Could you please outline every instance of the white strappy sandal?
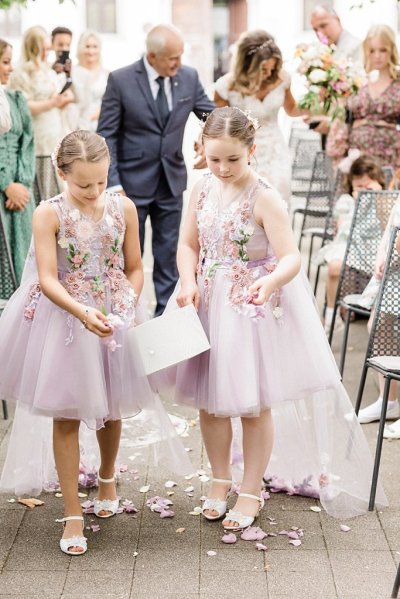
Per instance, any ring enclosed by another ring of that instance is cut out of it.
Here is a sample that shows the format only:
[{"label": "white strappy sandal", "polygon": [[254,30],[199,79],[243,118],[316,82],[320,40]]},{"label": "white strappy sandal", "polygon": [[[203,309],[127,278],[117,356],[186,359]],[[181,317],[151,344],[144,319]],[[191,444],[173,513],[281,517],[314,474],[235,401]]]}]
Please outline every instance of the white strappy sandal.
[{"label": "white strappy sandal", "polygon": [[[116,514],[119,507],[119,499],[111,500],[106,499],[102,500],[95,498],[93,499],[94,505],[93,509],[94,513],[97,517],[105,519],[113,516]],[[115,481],[115,478],[105,479],[101,478],[98,474],[98,481],[104,483],[111,483]],[[99,513],[105,511],[109,514],[103,515]]]},{"label": "white strappy sandal", "polygon": [[[69,538],[61,538],[59,543],[61,551],[68,555],[76,556],[80,556],[87,552],[87,539],[83,536],[76,535]],[[69,516],[61,519],[56,519],[56,522],[62,522],[65,526],[65,522],[75,520],[79,520],[83,522],[84,518],[81,516]],[[81,551],[72,551],[71,548],[76,547],[81,548]]]},{"label": "white strappy sandal", "polygon": [[246,515],[239,511],[231,510],[227,513],[225,520],[233,521],[239,523],[234,526],[227,526],[223,524],[224,529],[229,530],[240,530],[251,526],[261,510],[264,506],[264,499],[261,497],[246,493],[239,493],[237,497],[246,497],[255,500],[259,502],[259,506],[257,512],[254,516],[250,516]]},{"label": "white strappy sandal", "polygon": [[[231,489],[230,489],[225,500],[207,498],[204,502],[202,509],[202,513],[205,518],[210,521],[217,520],[224,516],[226,512],[227,506],[227,499],[229,495]],[[233,485],[232,480],[213,478],[211,482],[223,483]],[[217,512],[217,515],[215,516],[203,513],[206,510],[211,510]]]}]

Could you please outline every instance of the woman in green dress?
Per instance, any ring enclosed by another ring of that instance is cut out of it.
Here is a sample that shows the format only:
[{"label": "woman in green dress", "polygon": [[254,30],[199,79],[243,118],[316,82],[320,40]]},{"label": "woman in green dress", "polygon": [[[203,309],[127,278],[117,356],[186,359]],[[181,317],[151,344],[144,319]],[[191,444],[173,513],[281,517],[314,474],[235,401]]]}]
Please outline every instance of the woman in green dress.
[{"label": "woman in green dress", "polygon": [[[22,92],[5,90],[9,102],[12,124],[11,129],[6,133],[0,136],[0,204],[1,218],[11,252],[14,267],[18,284],[20,282],[25,260],[30,244],[32,214],[35,206],[32,189],[35,172],[35,160],[32,121],[29,109]],[[0,84],[7,84],[12,68],[12,46],[5,41],[0,39]],[[0,274],[0,297],[5,300],[11,295],[12,287],[9,270],[2,268]]]}]

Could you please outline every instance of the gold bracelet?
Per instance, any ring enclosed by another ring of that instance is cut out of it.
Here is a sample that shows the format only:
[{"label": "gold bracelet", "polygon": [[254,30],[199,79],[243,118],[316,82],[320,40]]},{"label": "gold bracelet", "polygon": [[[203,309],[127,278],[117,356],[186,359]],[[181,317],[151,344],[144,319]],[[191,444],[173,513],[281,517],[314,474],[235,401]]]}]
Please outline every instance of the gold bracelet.
[{"label": "gold bracelet", "polygon": [[86,329],[88,328],[87,323],[87,321],[89,313],[89,308],[86,308],[85,311],[85,318],[81,321],[84,328]]}]

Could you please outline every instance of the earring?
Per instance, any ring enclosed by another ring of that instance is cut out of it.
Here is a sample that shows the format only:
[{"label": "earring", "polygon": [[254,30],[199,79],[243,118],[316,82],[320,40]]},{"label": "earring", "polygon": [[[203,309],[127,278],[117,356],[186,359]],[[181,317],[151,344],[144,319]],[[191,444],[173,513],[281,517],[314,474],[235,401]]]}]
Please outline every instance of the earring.
[{"label": "earring", "polygon": [[250,165],[250,159],[249,159],[247,164]]}]

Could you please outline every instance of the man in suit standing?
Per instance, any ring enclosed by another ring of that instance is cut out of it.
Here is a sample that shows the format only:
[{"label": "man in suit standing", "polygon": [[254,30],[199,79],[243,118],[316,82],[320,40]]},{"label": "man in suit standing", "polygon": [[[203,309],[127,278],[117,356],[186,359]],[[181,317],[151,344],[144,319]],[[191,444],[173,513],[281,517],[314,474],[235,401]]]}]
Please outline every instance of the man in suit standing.
[{"label": "man in suit standing", "polygon": [[177,281],[176,254],[182,208],[182,198],[187,182],[187,174],[182,152],[183,133],[188,118],[192,110],[199,119],[214,109],[214,105],[205,93],[195,69],[180,65],[184,47],[181,35],[175,27],[168,25],[158,25],[149,32],[146,41],[147,53],[142,59],[110,74],[102,103],[97,132],[107,140],[111,155],[111,163],[108,183],[111,188],[132,198],[138,210],[141,247],[144,248],[145,220],[150,215],[152,230],[152,247],[154,260],[153,277],[157,301],[156,316],[162,313]]}]

